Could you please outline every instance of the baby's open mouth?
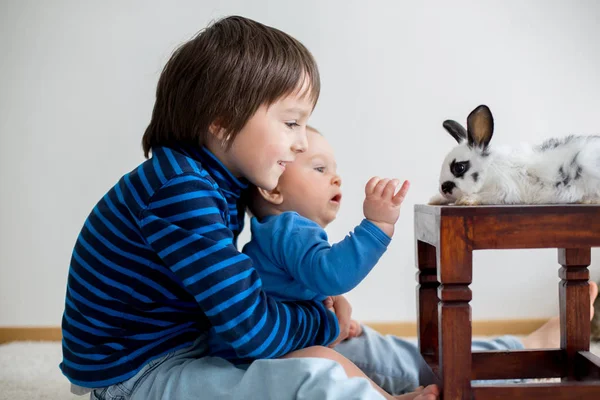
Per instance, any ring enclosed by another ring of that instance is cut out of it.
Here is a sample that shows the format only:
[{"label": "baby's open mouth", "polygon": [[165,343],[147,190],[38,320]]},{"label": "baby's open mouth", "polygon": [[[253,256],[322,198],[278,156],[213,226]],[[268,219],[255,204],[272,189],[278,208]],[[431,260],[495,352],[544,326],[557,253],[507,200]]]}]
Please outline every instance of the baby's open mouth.
[{"label": "baby's open mouth", "polygon": [[339,203],[341,202],[341,198],[342,198],[341,194],[337,194],[333,197],[332,197],[330,201],[334,202],[335,203]]}]

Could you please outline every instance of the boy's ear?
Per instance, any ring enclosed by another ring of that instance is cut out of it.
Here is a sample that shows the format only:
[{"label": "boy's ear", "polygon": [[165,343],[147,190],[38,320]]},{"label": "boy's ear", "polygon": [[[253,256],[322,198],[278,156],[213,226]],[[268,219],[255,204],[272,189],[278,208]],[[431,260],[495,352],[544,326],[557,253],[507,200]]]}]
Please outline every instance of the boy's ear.
[{"label": "boy's ear", "polygon": [[278,187],[276,187],[276,188],[270,191],[261,188],[257,188],[258,192],[263,199],[268,202],[275,205],[279,205],[282,204],[283,200],[283,196]]},{"label": "boy's ear", "polygon": [[226,135],[226,131],[219,120],[216,120],[210,124],[209,129],[210,134],[214,136],[218,140],[222,141],[224,140]]}]

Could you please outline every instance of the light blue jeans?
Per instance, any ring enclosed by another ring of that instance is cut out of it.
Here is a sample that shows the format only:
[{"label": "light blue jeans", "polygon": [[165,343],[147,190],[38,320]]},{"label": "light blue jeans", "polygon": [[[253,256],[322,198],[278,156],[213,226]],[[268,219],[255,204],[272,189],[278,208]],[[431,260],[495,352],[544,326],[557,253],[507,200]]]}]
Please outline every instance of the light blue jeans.
[{"label": "light blue jeans", "polygon": [[[305,399],[309,400],[320,399],[356,399],[367,400],[384,398],[363,378],[348,378],[340,365],[330,360],[311,358],[257,360],[246,369],[238,368],[223,359],[203,356],[207,353],[206,339],[202,336],[191,347],[174,352],[150,362],[133,377],[126,381],[108,387],[92,391],[91,400],[142,400],[175,399],[180,400],[271,399],[282,400]],[[367,327],[363,327],[364,331],[362,336],[345,341],[334,349],[352,361],[383,389],[394,395],[414,390],[418,386],[432,383],[434,378],[414,343],[392,336],[384,336]],[[511,335],[487,341],[473,341],[473,350],[511,350],[524,348],[519,340]]]}]

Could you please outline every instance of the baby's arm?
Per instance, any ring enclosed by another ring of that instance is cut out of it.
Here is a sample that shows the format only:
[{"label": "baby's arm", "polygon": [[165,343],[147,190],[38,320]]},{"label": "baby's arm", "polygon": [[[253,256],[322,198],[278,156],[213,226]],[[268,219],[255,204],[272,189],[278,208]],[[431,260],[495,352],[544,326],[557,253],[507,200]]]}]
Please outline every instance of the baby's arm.
[{"label": "baby's arm", "polygon": [[278,264],[284,268],[296,280],[304,284],[308,289],[325,296],[334,296],[348,292],[358,285],[371,271],[387,248],[394,230],[394,225],[399,216],[400,206],[408,189],[407,181],[398,193],[394,195],[398,182],[374,178],[369,181],[365,189],[366,195],[364,203],[365,218],[355,230],[338,243],[330,245],[323,229],[315,223],[294,213],[287,213],[281,216],[279,228],[274,231],[272,248]]},{"label": "baby's arm", "polygon": [[344,294],[358,285],[368,274],[378,261],[387,248],[390,238],[374,224],[364,219],[351,233],[338,243],[331,245],[328,241],[325,231],[315,223],[294,213],[285,213],[281,218],[280,225],[281,229],[275,230],[273,234],[272,250],[276,263],[282,268],[296,281],[301,283],[308,289],[321,295],[328,296],[334,296]]}]

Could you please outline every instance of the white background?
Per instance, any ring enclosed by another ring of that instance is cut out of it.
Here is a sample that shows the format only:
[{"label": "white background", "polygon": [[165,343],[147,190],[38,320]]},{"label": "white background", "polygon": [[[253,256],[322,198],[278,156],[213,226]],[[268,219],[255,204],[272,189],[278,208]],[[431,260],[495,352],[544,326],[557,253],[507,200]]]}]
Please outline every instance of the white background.
[{"label": "white background", "polygon": [[[214,19],[237,13],[286,31],[304,43],[315,54],[322,76],[321,98],[310,123],[322,131],[335,147],[343,178],[344,201],[338,220],[328,230],[332,240],[339,240],[361,220],[363,188],[370,175],[393,176],[413,182],[391,248],[370,276],[349,295],[357,319],[368,321],[415,321],[413,204],[426,202],[435,191],[441,159],[454,143],[440,125],[446,117],[464,121],[469,111],[482,102],[489,105],[496,117],[496,132],[492,143],[507,144],[575,133],[599,133],[600,87],[600,3],[593,1],[301,1],[60,1],[0,1],[0,6],[0,326],[60,325],[71,250],[81,226],[95,203],[119,178],[143,160],[140,139],[150,117],[158,75],[174,49]],[[473,291],[473,319],[539,318],[557,313],[557,258],[555,250],[476,252]],[[600,279],[600,271],[592,264],[592,278]]]}]

